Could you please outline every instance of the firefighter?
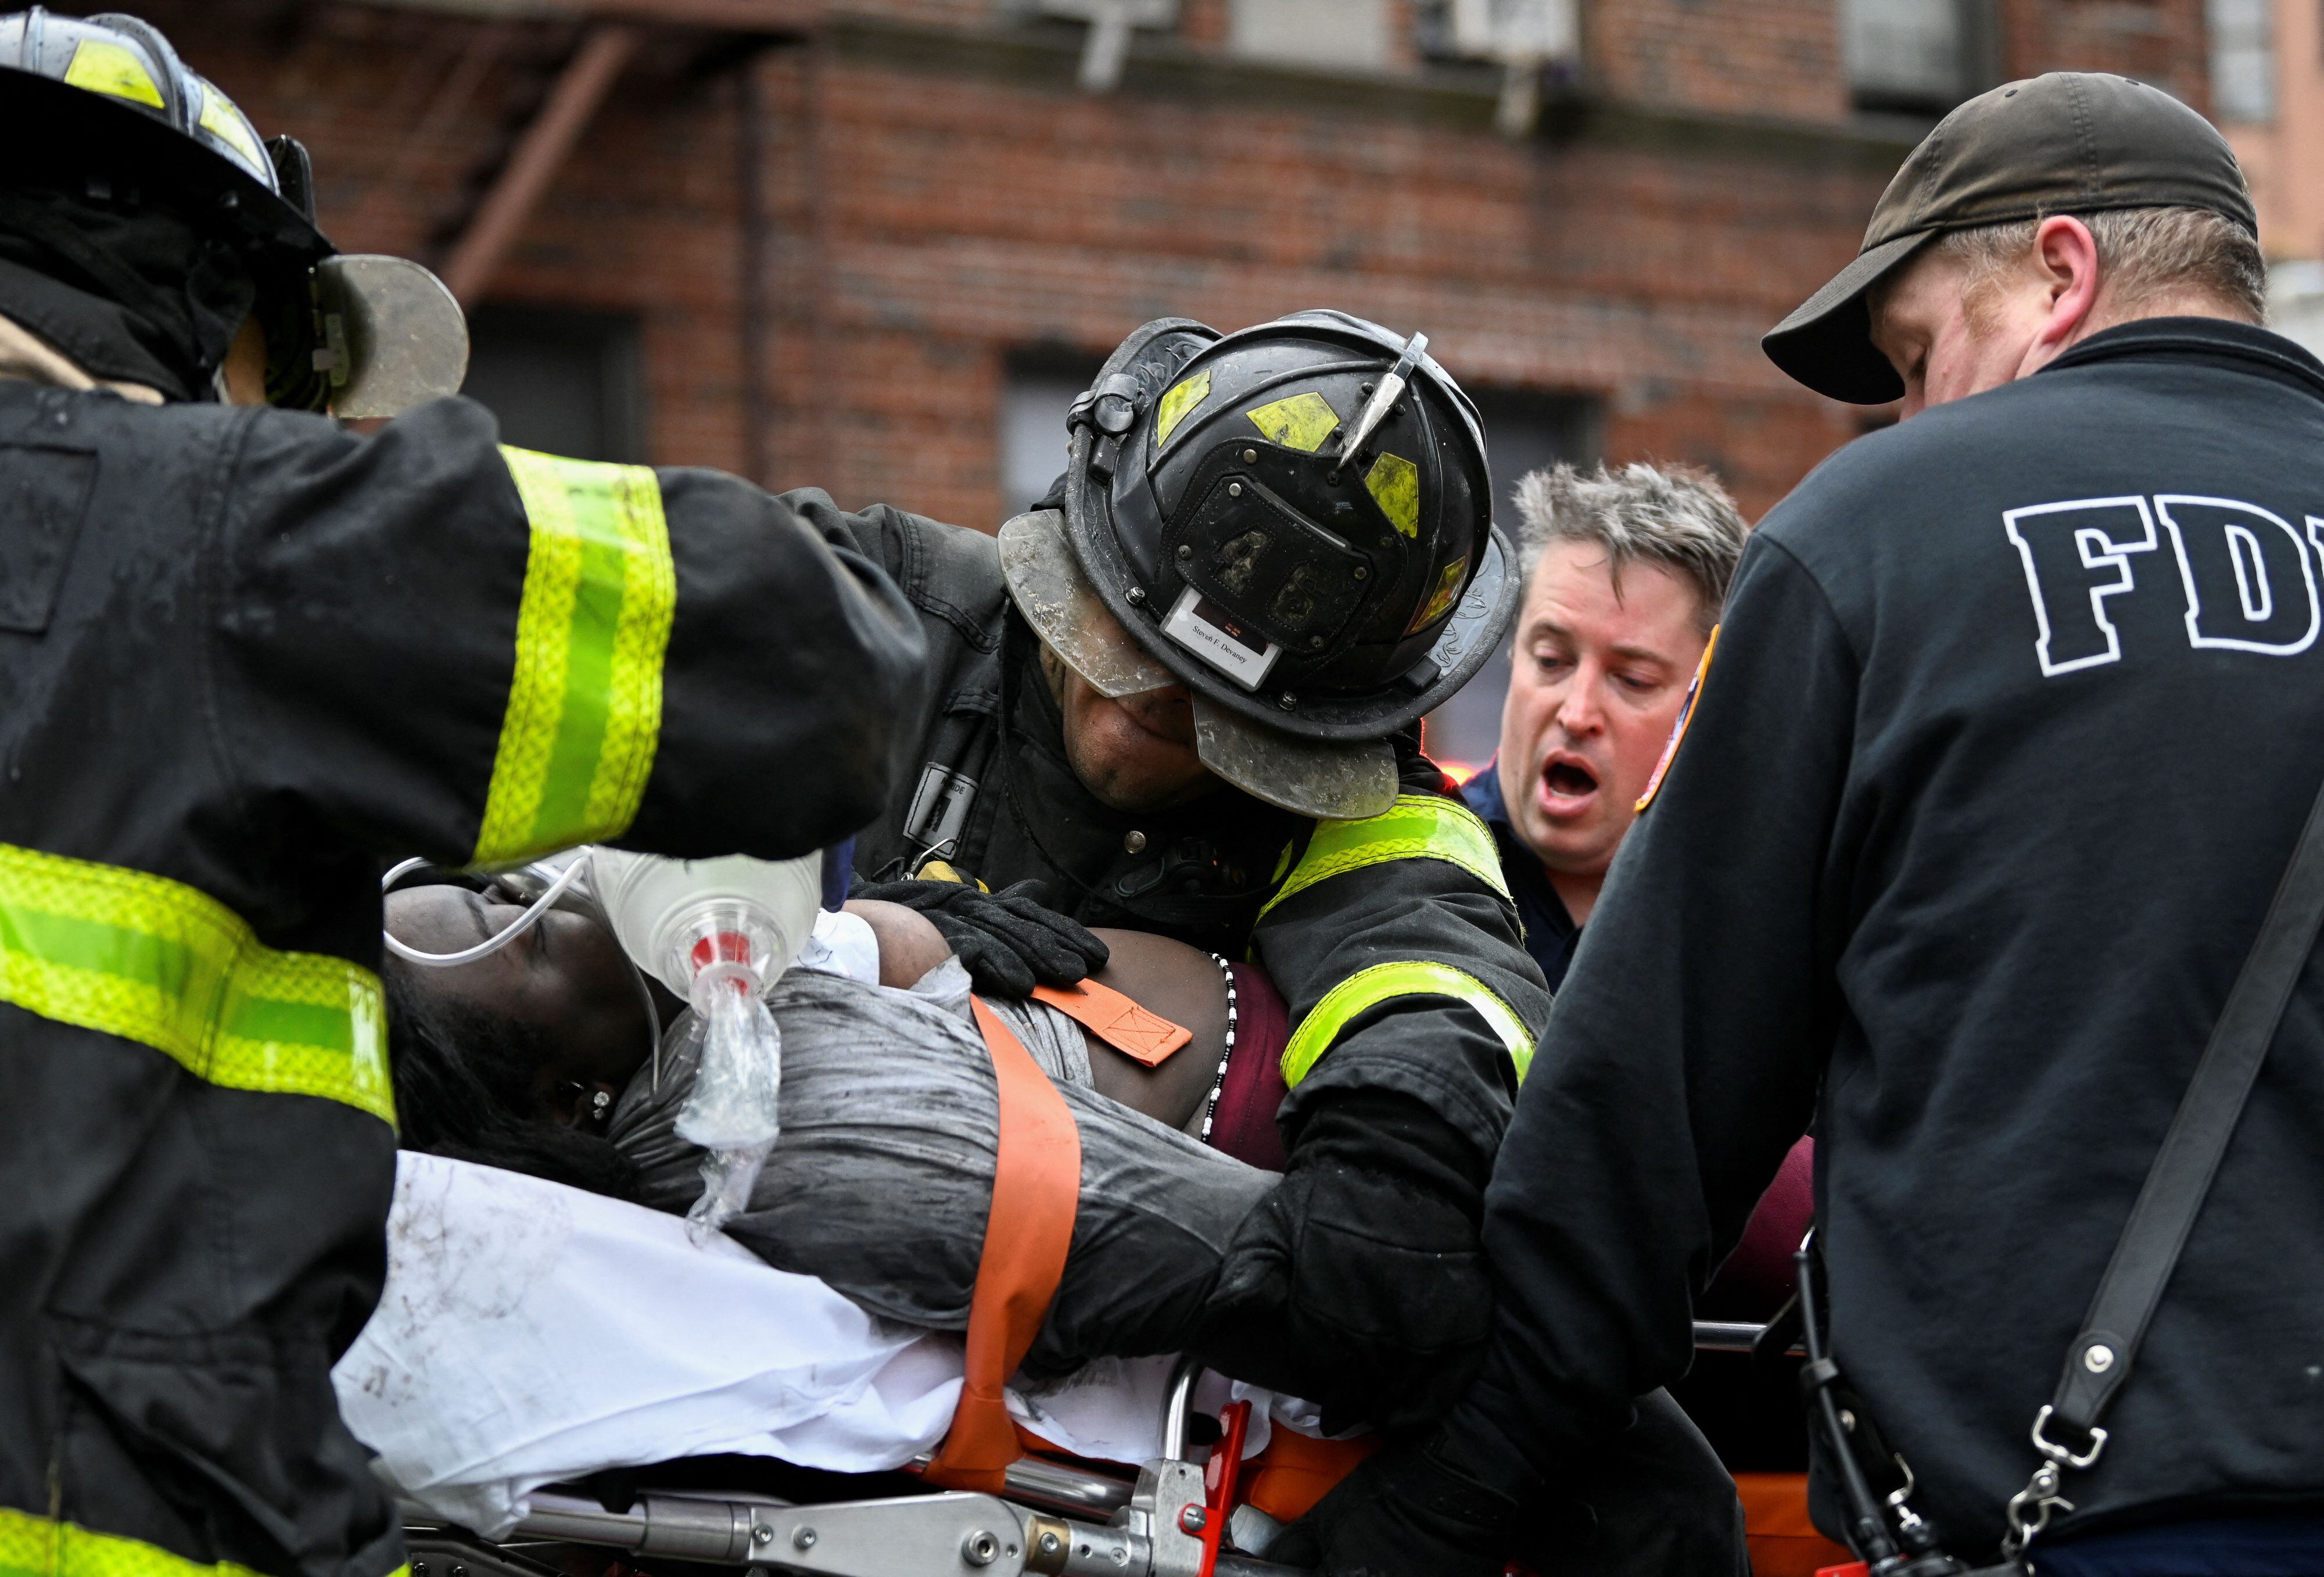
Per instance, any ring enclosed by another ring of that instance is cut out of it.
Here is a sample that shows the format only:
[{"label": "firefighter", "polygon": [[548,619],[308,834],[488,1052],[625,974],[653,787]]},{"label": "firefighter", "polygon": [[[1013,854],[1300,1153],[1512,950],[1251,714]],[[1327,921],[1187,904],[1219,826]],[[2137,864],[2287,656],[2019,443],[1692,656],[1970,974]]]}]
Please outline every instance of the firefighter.
[{"label": "firefighter", "polygon": [[[1462,685],[1495,647],[1515,607],[1514,554],[1492,519],[1483,437],[1473,406],[1424,343],[1336,312],[1314,311],[1226,336],[1183,318],[1150,322],[1120,345],[1069,417],[1069,466],[1052,501],[988,536],[877,508],[844,522],[897,576],[931,638],[935,685],[918,725],[919,774],[855,846],[866,895],[920,907],[993,990],[1076,975],[1105,954],[1082,923],[1153,931],[1266,965],[1289,1004],[1294,1029],[1281,1061],[1287,1176],[1229,1249],[1199,1351],[1217,1368],[1323,1402],[1326,1420],[1404,1425],[1431,1416],[1464,1378],[1492,1308],[1476,1241],[1482,1189],[1549,999],[1526,952],[1490,835],[1419,750],[1416,721]],[[1732,1483],[1667,1396],[1645,1398],[1640,1425],[1544,1525],[1604,1529],[1591,1556],[1618,1569],[1646,1546],[1684,1549],[1698,1569],[1733,1566],[1740,1540]],[[808,518],[843,523],[818,495],[797,496]]]},{"label": "firefighter", "polygon": [[[1286,1184],[1247,1227],[1217,1294],[1219,1365],[1392,1423],[1420,1416],[1482,1335],[1490,1305],[1475,1241],[1481,1189],[1548,998],[1525,952],[1489,836],[1419,751],[1415,724],[1479,667],[1508,622],[1513,555],[1491,520],[1482,436],[1472,406],[1425,346],[1343,315],[1317,311],[1224,337],[1188,319],[1149,322],[1120,346],[1071,414],[1069,463],[1058,497],[988,536],[880,508],[852,520],[865,552],[896,574],[931,637],[933,691],[918,726],[918,775],[855,846],[866,895],[920,908],[991,988],[1074,978],[1105,955],[1084,924],[1149,930],[1268,966],[1297,1027],[1283,1061],[1291,1157]],[[1275,1351],[1248,1345],[1259,1330],[1292,1333]]]},{"label": "firefighter", "polygon": [[483,867],[601,837],[670,854],[795,855],[846,835],[888,792],[891,716],[916,705],[925,646],[887,578],[760,490],[715,473],[586,464],[501,448],[482,407],[444,399],[362,438],[312,410],[368,409],[466,357],[459,315],[438,284],[410,265],[337,257],[313,221],[301,150],[260,140],[244,115],[143,23],[31,12],[0,17],[0,115],[14,153],[0,194],[0,1563],[23,1572],[383,1577],[404,1559],[391,1501],[338,1416],[328,1372],[379,1296],[396,1144],[377,975],[383,854]]}]

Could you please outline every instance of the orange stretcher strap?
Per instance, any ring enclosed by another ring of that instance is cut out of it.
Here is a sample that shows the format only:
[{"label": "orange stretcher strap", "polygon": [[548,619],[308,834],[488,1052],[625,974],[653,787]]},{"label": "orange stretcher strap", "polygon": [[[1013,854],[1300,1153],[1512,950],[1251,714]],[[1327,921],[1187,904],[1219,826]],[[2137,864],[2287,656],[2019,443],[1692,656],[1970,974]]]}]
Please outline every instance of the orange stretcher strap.
[{"label": "orange stretcher strap", "polygon": [[1036,986],[1031,997],[1058,1010],[1116,1049],[1151,1068],[1192,1041],[1191,1030],[1147,1010],[1122,992],[1086,979],[1069,987]]},{"label": "orange stretcher strap", "polygon": [[1023,1453],[1017,1430],[1006,1409],[1002,1390],[1036,1338],[1063,1277],[1078,1204],[1081,1151],[1077,1128],[1062,1096],[1010,1030],[981,1000],[971,1003],[998,1078],[998,1144],[991,1200],[966,1335],[964,1383],[950,1430],[925,1476],[946,1487],[998,1493],[1005,1487],[1005,1469]]}]

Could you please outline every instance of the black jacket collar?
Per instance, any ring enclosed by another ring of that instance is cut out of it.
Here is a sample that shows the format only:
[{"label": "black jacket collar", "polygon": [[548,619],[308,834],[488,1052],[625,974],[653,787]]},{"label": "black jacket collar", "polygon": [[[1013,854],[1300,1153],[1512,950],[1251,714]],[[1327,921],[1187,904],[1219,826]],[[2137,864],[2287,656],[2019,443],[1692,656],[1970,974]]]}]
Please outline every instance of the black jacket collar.
[{"label": "black jacket collar", "polygon": [[2221,318],[2200,317],[2169,317],[2139,320],[2106,329],[2069,348],[2042,370],[2045,372],[2125,359],[2193,361],[2209,366],[2256,372],[2324,399],[2324,362],[2295,342],[2258,326]]}]

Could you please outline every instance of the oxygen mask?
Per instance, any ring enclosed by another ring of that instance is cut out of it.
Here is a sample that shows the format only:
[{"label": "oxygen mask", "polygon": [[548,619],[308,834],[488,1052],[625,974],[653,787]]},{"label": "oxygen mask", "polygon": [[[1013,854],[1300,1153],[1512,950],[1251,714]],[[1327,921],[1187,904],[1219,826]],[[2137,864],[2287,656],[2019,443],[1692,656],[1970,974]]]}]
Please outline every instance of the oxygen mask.
[{"label": "oxygen mask", "polygon": [[[646,976],[659,980],[692,1009],[666,1036],[655,1029],[652,1066],[657,1089],[664,1047],[695,1056],[696,1080],[675,1125],[679,1136],[705,1149],[703,1194],[687,1214],[689,1236],[705,1243],[748,1203],[752,1187],[779,1135],[782,1039],[764,996],[807,945],[825,895],[826,860],[816,855],[773,862],[739,855],[684,862],[596,845],[550,857],[499,880],[531,898],[530,907],[511,925],[475,945],[450,954],[426,954],[388,934],[384,944],[397,956],[421,966],[448,968],[475,963],[517,940],[569,890],[592,902],[630,961],[655,1023]],[[427,862],[410,859],[387,872],[383,889]]]},{"label": "oxygen mask", "polygon": [[752,1185],[779,1137],[782,1038],[764,1000],[768,990],[804,948],[821,905],[823,887],[819,857],[769,862],[741,856],[682,862],[602,847],[593,850],[593,887],[617,939],[631,958],[690,1004],[691,1013],[672,1033],[696,1058],[696,1081],[675,1122],[678,1136],[705,1148],[704,1193],[688,1213],[688,1230],[697,1242],[706,1240],[747,1204]]}]

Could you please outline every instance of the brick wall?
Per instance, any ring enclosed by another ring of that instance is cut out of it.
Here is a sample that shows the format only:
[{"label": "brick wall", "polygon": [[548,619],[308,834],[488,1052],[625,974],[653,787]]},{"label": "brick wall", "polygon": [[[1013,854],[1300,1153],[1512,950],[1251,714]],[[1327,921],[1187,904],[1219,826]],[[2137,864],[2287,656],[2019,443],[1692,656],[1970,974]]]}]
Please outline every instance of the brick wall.
[{"label": "brick wall", "polygon": [[[1078,29],[1021,23],[988,0],[878,0],[807,44],[759,57],[770,249],[768,454],[779,485],[821,484],[851,505],[881,499],[990,528],[1001,509],[997,425],[1007,357],[1035,345],[1100,354],[1146,318],[1179,312],[1230,328],[1307,305],[1335,305],[1429,335],[1440,357],[1473,383],[1598,396],[1609,457],[1684,457],[1717,467],[1756,514],[1858,427],[1858,414],[1791,386],[1757,352],[1756,337],[1854,251],[1867,212],[1902,149],[1849,134],[1831,0],[1622,0],[1591,11],[1592,106],[1523,144],[1493,134],[1491,80],[1411,64],[1406,82],[1338,83],[1223,62],[1224,0],[1185,0],[1185,39],[1143,46],[1119,93],[1093,100],[1073,88]],[[148,0],[143,9],[269,130],[293,130],[314,149],[325,223],[346,246],[439,257],[579,34],[576,23],[466,20],[323,0]],[[662,462],[740,466],[744,456],[735,71],[704,34],[667,34],[644,51],[586,134],[494,282],[494,300],[628,309],[641,322],[650,452]],[[2011,61],[2172,62],[2200,14],[2197,0],[2005,0]]]},{"label": "brick wall", "polygon": [[[957,519],[990,521],[999,501],[991,390],[1010,347],[1048,343],[1100,354],[1139,320],[1176,312],[1231,327],[1309,305],[1335,305],[1429,335],[1438,353],[1462,376],[1498,384],[1600,393],[1620,416],[1608,430],[1622,447],[1720,458],[1757,508],[1781,493],[1812,458],[1852,430],[1838,410],[1789,388],[1756,353],[1756,336],[1851,252],[1879,177],[1701,152],[1686,156],[1584,143],[1511,145],[1489,134],[1353,114],[1179,103],[1134,93],[1093,101],[1065,88],[913,73],[860,58],[835,62],[821,88],[820,247],[813,244],[816,205],[795,189],[777,193],[787,260],[789,361],[817,368],[804,384],[786,377],[775,447],[785,479],[812,475],[848,498],[885,492]],[[1756,430],[1780,410],[1805,437],[1770,462],[1743,443],[1720,444],[1702,411],[1748,390]],[[778,60],[770,73],[793,78],[777,100],[797,103],[812,70]],[[1663,407],[1687,413],[1665,429]]]},{"label": "brick wall", "polygon": [[2015,78],[2054,69],[2116,71],[2160,86],[2200,109],[2209,111],[2209,42],[2204,0],[1999,0],[1998,32],[2005,78]]},{"label": "brick wall", "polygon": [[1845,119],[1849,103],[1841,76],[1837,0],[1597,0],[1584,14],[1591,83],[1616,98],[1727,115],[1776,117],[1831,123]]}]

